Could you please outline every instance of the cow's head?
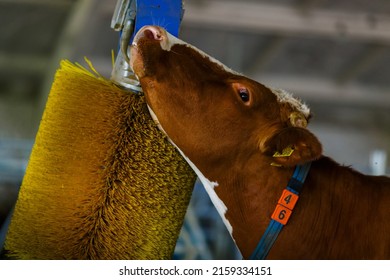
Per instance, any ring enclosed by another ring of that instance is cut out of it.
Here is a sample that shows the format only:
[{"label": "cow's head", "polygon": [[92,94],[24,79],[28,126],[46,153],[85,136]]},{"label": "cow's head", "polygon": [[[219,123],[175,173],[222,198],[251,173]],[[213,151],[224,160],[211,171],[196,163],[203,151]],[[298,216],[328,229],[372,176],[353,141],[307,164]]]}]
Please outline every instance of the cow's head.
[{"label": "cow's head", "polygon": [[[167,135],[202,172],[206,172],[210,165],[216,166],[228,158],[233,162],[244,160],[257,152],[265,160],[281,166],[291,166],[313,160],[321,156],[321,145],[315,136],[305,128],[310,117],[310,111],[306,106],[283,90],[274,90],[229,69],[219,62],[192,46],[172,36],[160,27],[146,26],[141,29],[135,37],[131,50],[131,65],[141,84],[146,96],[148,104],[156,115],[161,126]],[[291,155],[274,157],[275,152],[282,154],[289,148],[295,149]]]}]

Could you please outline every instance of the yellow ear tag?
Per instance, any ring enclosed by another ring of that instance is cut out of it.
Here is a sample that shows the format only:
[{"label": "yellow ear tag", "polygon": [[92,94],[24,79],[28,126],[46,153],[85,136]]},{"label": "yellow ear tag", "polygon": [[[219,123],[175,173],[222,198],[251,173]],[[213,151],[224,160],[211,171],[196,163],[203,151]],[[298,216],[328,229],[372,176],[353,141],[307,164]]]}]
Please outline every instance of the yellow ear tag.
[{"label": "yellow ear tag", "polygon": [[274,153],[273,157],[287,157],[291,156],[294,151],[294,149],[289,146],[284,149],[283,149],[282,153],[276,152]]}]

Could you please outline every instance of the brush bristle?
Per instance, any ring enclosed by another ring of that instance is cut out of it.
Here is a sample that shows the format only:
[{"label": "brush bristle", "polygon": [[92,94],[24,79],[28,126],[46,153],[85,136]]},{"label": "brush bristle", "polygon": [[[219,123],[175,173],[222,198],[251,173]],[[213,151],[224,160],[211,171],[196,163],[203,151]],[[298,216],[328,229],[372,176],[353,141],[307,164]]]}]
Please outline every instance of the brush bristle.
[{"label": "brush bristle", "polygon": [[196,177],[186,162],[158,129],[148,113],[144,97],[135,95],[117,87],[109,81],[94,75],[83,68],[63,60],[56,74],[23,181],[7,237],[5,247],[10,257],[21,259],[170,259],[181,228]]}]

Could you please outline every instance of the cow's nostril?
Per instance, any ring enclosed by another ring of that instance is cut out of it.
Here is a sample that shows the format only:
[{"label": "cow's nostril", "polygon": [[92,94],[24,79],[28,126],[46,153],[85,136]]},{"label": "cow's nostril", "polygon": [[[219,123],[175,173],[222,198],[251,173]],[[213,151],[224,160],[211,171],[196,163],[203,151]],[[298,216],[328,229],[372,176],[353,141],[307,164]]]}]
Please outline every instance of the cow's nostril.
[{"label": "cow's nostril", "polygon": [[148,29],[147,28],[144,32],[144,36],[149,39],[154,39],[154,35],[152,31]]},{"label": "cow's nostril", "polygon": [[154,40],[158,40],[158,41],[162,39],[160,32],[158,30],[150,28],[144,30],[144,36],[149,39]]}]

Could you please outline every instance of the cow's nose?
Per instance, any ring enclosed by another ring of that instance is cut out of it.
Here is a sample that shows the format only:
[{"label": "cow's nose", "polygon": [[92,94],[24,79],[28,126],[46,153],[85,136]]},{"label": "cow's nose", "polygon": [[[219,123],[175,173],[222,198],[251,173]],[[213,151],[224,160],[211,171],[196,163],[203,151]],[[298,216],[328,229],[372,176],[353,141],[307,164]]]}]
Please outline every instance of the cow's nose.
[{"label": "cow's nose", "polygon": [[140,30],[141,36],[145,37],[151,40],[162,41],[163,39],[163,33],[161,29],[159,27],[155,26],[145,26]]}]

